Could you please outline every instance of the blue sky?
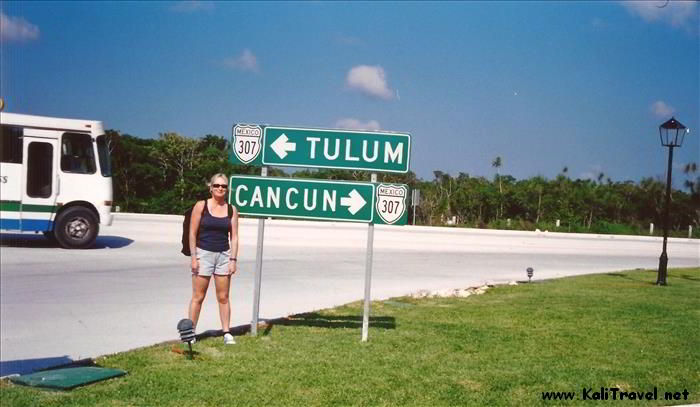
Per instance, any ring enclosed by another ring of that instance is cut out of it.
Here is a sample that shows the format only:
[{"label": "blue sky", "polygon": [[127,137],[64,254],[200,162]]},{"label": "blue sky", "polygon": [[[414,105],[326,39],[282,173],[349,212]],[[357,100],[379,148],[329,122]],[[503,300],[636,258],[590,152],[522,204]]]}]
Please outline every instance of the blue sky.
[{"label": "blue sky", "polygon": [[503,160],[502,172],[520,179],[540,175],[553,179],[566,165],[572,178],[596,177],[600,172],[616,181],[664,176],[668,151],[659,143],[658,126],[673,115],[692,130],[683,147],[674,152],[674,183],[682,185],[681,166],[700,159],[700,47],[698,2],[659,1],[637,2],[269,2],[1,2],[0,91],[9,112],[103,120],[107,128],[142,137],[155,137],[168,130],[195,137],[211,134],[229,137],[234,122],[331,128],[359,128],[409,132],[412,136],[411,169],[424,179],[432,179],[434,170],[493,177],[492,160],[499,155]]}]

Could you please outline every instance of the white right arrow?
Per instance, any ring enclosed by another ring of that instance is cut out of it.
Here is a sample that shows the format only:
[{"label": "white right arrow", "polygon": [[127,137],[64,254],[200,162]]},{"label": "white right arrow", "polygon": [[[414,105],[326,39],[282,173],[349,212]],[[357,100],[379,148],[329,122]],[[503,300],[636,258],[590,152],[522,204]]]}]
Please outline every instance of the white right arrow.
[{"label": "white right arrow", "polygon": [[348,206],[349,212],[353,215],[357,213],[361,209],[365,206],[366,202],[363,198],[360,193],[359,193],[354,189],[350,192],[348,197],[341,197],[341,206]]},{"label": "white right arrow", "polygon": [[296,151],[296,144],[288,141],[288,137],[283,132],[270,146],[277,155],[282,159],[284,159],[289,151]]}]

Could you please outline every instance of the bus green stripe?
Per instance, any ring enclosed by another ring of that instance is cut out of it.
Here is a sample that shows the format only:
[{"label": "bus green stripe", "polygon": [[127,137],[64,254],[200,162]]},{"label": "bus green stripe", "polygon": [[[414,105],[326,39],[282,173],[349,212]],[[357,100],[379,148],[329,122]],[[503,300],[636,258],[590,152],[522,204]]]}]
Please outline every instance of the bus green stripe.
[{"label": "bus green stripe", "polygon": [[0,210],[5,211],[20,211],[20,202],[18,201],[0,201]]},{"label": "bus green stripe", "polygon": [[57,206],[47,205],[39,205],[23,204],[22,207],[22,211],[25,212],[45,212],[52,213],[56,211]]},{"label": "bus green stripe", "polygon": [[43,212],[52,213],[56,211],[57,206],[51,205],[38,205],[28,204],[20,205],[20,202],[16,201],[0,201],[0,210],[5,211],[13,211],[34,212]]}]

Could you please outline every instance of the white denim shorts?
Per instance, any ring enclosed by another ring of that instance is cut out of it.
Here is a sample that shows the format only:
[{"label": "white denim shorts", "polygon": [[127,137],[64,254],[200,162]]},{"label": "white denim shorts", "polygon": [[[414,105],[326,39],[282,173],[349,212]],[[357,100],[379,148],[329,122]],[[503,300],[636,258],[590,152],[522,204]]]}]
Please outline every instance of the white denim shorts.
[{"label": "white denim shorts", "polygon": [[222,275],[229,275],[228,267],[230,260],[230,250],[219,252],[208,251],[197,247],[197,257],[199,265],[198,275],[206,277],[213,275],[211,274]]}]

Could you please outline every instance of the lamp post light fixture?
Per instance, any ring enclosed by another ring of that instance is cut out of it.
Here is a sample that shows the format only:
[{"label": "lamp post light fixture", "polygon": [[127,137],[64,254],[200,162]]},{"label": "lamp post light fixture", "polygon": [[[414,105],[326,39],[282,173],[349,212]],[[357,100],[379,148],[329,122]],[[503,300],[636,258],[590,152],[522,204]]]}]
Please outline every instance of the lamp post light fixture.
[{"label": "lamp post light fixture", "polygon": [[685,135],[689,133],[689,129],[673,117],[659,126],[660,141],[662,145],[669,148],[667,176],[666,193],[666,199],[663,222],[663,247],[659,262],[658,274],[656,284],[659,285],[666,285],[667,269],[668,258],[667,253],[667,245],[669,217],[672,171],[673,148],[681,146],[684,140]]},{"label": "lamp post light fixture", "polygon": [[194,325],[192,320],[188,319],[183,319],[178,322],[177,327],[182,341],[188,344],[189,349],[188,358],[193,360],[192,343],[195,339]]}]

